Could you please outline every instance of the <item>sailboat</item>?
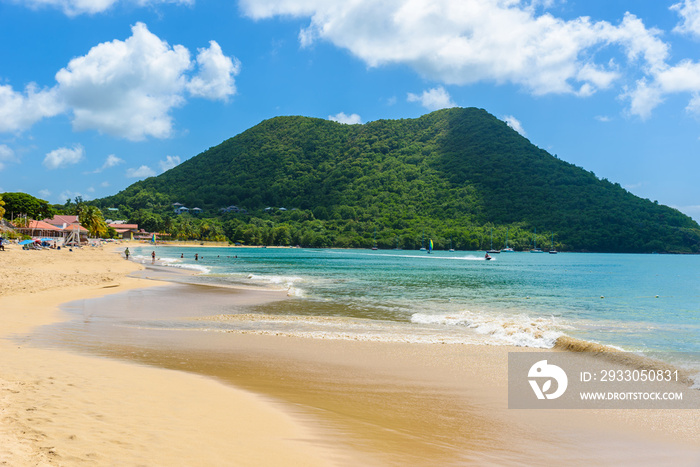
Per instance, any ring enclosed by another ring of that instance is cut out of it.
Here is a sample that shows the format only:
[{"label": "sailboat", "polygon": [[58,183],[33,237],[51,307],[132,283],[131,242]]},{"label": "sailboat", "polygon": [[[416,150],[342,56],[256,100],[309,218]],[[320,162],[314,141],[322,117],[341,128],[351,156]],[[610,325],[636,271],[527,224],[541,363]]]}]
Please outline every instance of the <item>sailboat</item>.
[{"label": "sailboat", "polygon": [[421,244],[420,252],[421,251],[426,251],[426,248],[424,246],[424,233],[422,233]]},{"label": "sailboat", "polygon": [[377,232],[377,230],[375,226],[374,237],[374,244],[372,248],[372,250],[378,250],[376,238]]},{"label": "sailboat", "polygon": [[549,252],[549,254],[556,254],[559,252],[555,249],[554,245],[553,234],[552,232],[552,237],[551,248]]},{"label": "sailboat", "polygon": [[493,228],[491,228],[491,244],[490,249],[486,252],[489,254],[496,254],[500,253],[500,250],[497,250],[493,249]]},{"label": "sailboat", "polygon": [[504,248],[500,251],[508,253],[513,252],[514,252],[514,249],[508,246],[508,230],[507,228],[506,237],[505,248]]},{"label": "sailboat", "polygon": [[452,245],[452,237],[450,240],[450,247],[449,252],[453,252],[455,251]]},{"label": "sailboat", "polygon": [[433,249],[433,243],[432,239],[429,239],[428,254],[431,254]]},{"label": "sailboat", "polygon": [[543,253],[543,250],[539,248],[537,248],[536,239],[536,229],[535,227],[534,236],[534,248],[529,251],[532,253]]}]

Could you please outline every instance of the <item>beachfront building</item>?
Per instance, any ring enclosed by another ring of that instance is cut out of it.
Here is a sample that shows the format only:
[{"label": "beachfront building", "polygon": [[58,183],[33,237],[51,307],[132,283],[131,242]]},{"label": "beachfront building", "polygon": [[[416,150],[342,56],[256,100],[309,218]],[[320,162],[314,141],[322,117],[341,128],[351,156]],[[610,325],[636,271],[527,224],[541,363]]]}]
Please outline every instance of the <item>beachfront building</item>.
[{"label": "beachfront building", "polygon": [[200,214],[204,211],[200,208],[196,207],[191,210],[191,213],[194,215],[196,215]]},{"label": "beachfront building", "polygon": [[54,217],[50,219],[44,219],[43,221],[47,223],[60,228],[60,229],[64,229],[71,225],[80,225],[80,223],[77,215],[54,215]]},{"label": "beachfront building", "polygon": [[129,224],[117,221],[114,222],[107,225],[112,228],[113,228],[122,239],[133,239],[133,236],[139,232],[138,224]]},{"label": "beachfront building", "polygon": [[80,243],[88,243],[88,230],[80,224],[79,220],[77,215],[54,215],[54,217],[50,219],[44,219],[45,222],[59,228],[63,231],[63,237],[66,238],[70,237],[79,238]]},{"label": "beachfront building", "polygon": [[19,227],[15,228],[16,231],[27,236],[57,239],[62,238],[65,234],[63,229],[43,221],[31,220],[26,227]]}]

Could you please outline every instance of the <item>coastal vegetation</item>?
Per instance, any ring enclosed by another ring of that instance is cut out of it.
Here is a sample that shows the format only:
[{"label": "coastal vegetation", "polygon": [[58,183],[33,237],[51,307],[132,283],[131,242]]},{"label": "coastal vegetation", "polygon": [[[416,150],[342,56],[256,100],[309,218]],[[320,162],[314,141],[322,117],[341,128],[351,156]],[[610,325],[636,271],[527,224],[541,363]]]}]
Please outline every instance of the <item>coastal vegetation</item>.
[{"label": "coastal vegetation", "polygon": [[[432,238],[436,249],[469,249],[502,248],[506,242],[517,250],[538,246],[566,251],[697,253],[700,249],[700,225],[677,210],[633,195],[620,186],[537,148],[501,120],[478,108],[455,108],[433,112],[417,119],[381,120],[359,125],[347,125],[320,119],[294,116],[271,118],[155,177],[145,179],[112,196],[86,203],[101,208],[106,217],[125,220],[151,232],[164,232],[177,239],[222,240],[252,245],[297,245],[313,247],[369,247],[413,249]],[[71,202],[54,209],[72,209]]]},{"label": "coastal vegetation", "polygon": [[[149,230],[167,231],[180,238],[225,239],[246,244],[294,244],[321,247],[371,247],[376,242],[380,248],[420,248],[421,239],[432,238],[437,248],[482,249],[492,245],[500,248],[507,242],[517,249],[528,249],[536,240],[538,245],[566,250],[613,252],[697,252],[700,247],[700,225],[679,211],[633,195],[620,186],[537,148],[501,120],[478,108],[454,108],[434,112],[417,119],[381,120],[360,125],[348,125],[308,117],[277,117],[265,121],[157,176],[136,183],[116,195],[94,201],[101,208],[118,208],[121,215]],[[175,215],[172,206],[175,202],[204,210],[199,215]],[[246,213],[221,213],[221,209],[235,204]]]}]

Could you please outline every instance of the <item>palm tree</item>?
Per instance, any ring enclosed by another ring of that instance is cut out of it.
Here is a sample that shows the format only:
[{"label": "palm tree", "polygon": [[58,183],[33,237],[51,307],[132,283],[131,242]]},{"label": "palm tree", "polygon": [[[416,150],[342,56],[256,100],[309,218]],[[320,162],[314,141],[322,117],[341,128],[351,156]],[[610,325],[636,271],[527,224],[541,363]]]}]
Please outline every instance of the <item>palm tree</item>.
[{"label": "palm tree", "polygon": [[105,235],[107,232],[107,226],[101,211],[95,206],[89,206],[84,204],[80,204],[77,209],[78,213],[78,218],[80,222],[88,231],[93,237],[99,237]]}]

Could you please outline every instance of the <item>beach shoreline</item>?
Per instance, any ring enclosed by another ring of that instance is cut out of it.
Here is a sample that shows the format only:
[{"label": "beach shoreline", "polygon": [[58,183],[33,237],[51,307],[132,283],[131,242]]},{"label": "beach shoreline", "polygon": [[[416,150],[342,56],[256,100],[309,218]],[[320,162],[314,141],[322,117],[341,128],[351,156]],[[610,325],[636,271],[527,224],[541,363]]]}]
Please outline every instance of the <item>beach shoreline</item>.
[{"label": "beach shoreline", "polygon": [[143,267],[119,257],[117,247],[24,251],[10,244],[0,255],[0,401],[0,465],[81,465],[85,463],[105,465],[226,465],[233,462],[239,465],[327,465],[334,462],[331,451],[320,446],[307,429],[282,407],[254,394],[197,375],[91,356],[57,348],[47,349],[32,345],[32,332],[39,327],[71,318],[57,308],[61,303],[110,295],[130,290],[143,290],[164,283],[128,276]]},{"label": "beach shoreline", "polygon": [[[75,368],[91,368],[103,365],[148,381],[157,376],[190,379],[207,385],[197,388],[215,401],[217,392],[243,388],[248,396],[259,393],[267,401],[278,401],[281,413],[300,432],[295,436],[265,438],[280,453],[286,449],[317,464],[363,465],[445,465],[471,463],[508,465],[563,462],[579,465],[647,465],[672,462],[676,465],[695,465],[700,457],[700,422],[692,411],[635,410],[563,411],[545,410],[527,411],[507,409],[507,354],[534,350],[520,347],[341,341],[238,333],[170,333],[166,331],[150,331],[148,345],[125,341],[124,336],[105,336],[100,350],[72,347],[73,351],[23,348],[23,334],[29,344],[37,335],[30,330],[36,322],[15,317],[14,338],[0,340],[9,361],[3,363],[2,390],[9,403],[20,404],[3,421],[2,436],[14,437],[14,459],[27,458],[29,450],[49,463],[55,454],[67,465],[80,458],[71,444],[87,434],[70,434],[54,425],[61,416],[74,423],[78,413],[86,413],[85,407],[67,407],[47,422],[35,413],[43,397],[51,399],[56,383],[66,390],[77,381],[105,392],[92,392],[90,404],[108,412],[117,408],[112,398],[129,391],[133,381],[124,377],[125,384],[106,391],[99,376],[78,376],[79,370],[62,368],[60,378],[53,376],[55,365],[46,364],[27,370],[28,364],[67,358]],[[155,300],[169,298],[183,305],[183,314],[194,306],[189,300],[211,303],[211,288],[187,292],[170,287],[139,288],[163,283],[119,276],[119,287],[106,280],[98,290],[94,285],[72,292],[87,307],[106,291],[111,294],[100,301],[100,308],[126,300],[139,309],[141,299],[151,294]],[[147,458],[161,465],[171,458],[151,452],[151,446],[137,443],[123,428],[144,420],[136,402],[131,407],[120,407],[122,432],[112,434],[135,453],[128,464]],[[212,407],[195,404],[185,389],[169,388],[167,395],[188,406],[191,417],[211,416]],[[243,464],[265,464],[263,457],[271,454],[257,445],[249,445],[232,455]],[[189,443],[169,455],[201,461],[212,455]],[[224,451],[225,437],[236,426],[225,418],[216,429],[225,430],[207,441]],[[57,313],[48,303],[65,303],[72,299],[48,298],[53,292],[48,288],[35,306],[46,314]],[[94,454],[105,464],[120,449],[103,442]],[[257,292],[227,291],[233,300],[255,302]],[[154,385],[138,384],[140,397],[152,403]],[[33,381],[45,382],[43,391],[32,383],[33,399],[22,399],[23,388]],[[113,253],[109,261],[103,258],[97,269],[127,264]],[[172,414],[164,406],[150,417],[172,423]],[[192,427],[170,427],[173,436],[191,435]],[[16,429],[37,432],[33,439],[21,439]],[[77,353],[112,357],[102,360]],[[33,293],[23,292],[12,296],[25,298]],[[72,423],[86,429],[91,424]],[[292,455],[283,464],[294,464]],[[144,277],[152,276],[152,271],[141,272]],[[271,421],[279,413],[263,417]],[[147,436],[161,438],[153,430]],[[234,421],[239,415],[228,413]]]}]

